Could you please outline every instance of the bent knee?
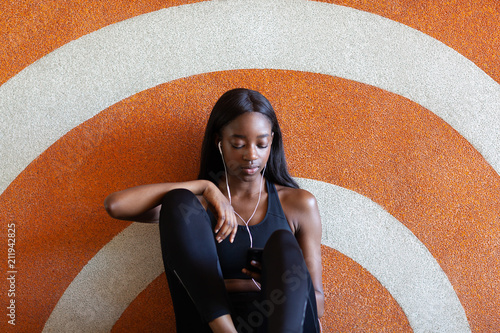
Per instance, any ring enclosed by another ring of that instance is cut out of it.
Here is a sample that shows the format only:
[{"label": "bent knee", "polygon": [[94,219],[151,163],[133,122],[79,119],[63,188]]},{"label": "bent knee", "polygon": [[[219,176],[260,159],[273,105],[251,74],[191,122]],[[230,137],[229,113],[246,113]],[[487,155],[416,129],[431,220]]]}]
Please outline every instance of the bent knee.
[{"label": "bent knee", "polygon": [[186,189],[174,189],[165,194],[161,202],[162,206],[160,212],[160,224],[164,221],[184,221],[192,215],[198,214],[205,209],[203,207],[194,193]]},{"label": "bent knee", "polygon": [[296,243],[296,241],[295,237],[291,231],[284,229],[281,229],[274,231],[271,235],[268,241],[270,242],[287,243],[289,242]]},{"label": "bent knee", "polygon": [[162,199],[162,205],[166,204],[168,206],[170,203],[177,204],[180,202],[189,202],[193,200],[194,199],[198,200],[197,199],[193,192],[187,189],[182,188],[176,189],[171,190],[164,195]]},{"label": "bent knee", "polygon": [[291,250],[295,248],[301,250],[295,237],[291,231],[283,229],[281,229],[273,232],[269,238],[266,244],[264,249],[274,253],[279,252],[286,252]]}]

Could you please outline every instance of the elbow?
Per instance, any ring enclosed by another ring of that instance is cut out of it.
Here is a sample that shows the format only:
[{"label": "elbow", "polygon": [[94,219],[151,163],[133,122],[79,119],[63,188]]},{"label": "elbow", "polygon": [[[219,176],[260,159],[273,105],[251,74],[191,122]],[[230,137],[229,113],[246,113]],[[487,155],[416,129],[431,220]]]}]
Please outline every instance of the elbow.
[{"label": "elbow", "polygon": [[112,217],[118,219],[120,219],[120,215],[119,203],[114,194],[110,194],[104,201],[104,207],[107,213]]}]

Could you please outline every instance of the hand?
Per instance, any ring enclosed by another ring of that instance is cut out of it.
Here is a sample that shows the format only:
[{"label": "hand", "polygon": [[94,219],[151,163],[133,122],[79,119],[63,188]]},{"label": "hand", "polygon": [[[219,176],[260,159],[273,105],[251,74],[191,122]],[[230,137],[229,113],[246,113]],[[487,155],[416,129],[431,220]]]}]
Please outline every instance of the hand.
[{"label": "hand", "polygon": [[253,266],[252,267],[256,268],[256,271],[252,271],[246,268],[243,268],[242,271],[245,274],[249,276],[259,283],[261,282],[261,275],[262,267],[261,263],[254,260],[253,260],[249,263]]},{"label": "hand", "polygon": [[207,202],[212,212],[217,219],[217,222],[214,231],[216,239],[219,243],[229,236],[229,241],[233,243],[238,227],[237,219],[233,208],[230,204],[229,201],[217,187],[214,185],[209,187],[204,191],[203,196]]}]

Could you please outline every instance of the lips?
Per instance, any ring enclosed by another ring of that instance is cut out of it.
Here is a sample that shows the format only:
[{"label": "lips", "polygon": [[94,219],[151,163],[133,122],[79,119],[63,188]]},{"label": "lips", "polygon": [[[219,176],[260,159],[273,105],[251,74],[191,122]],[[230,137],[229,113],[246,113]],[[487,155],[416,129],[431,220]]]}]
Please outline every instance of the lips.
[{"label": "lips", "polygon": [[243,173],[250,175],[255,174],[257,171],[258,173],[259,167],[257,166],[253,166],[253,165],[251,166],[245,166],[241,168]]}]

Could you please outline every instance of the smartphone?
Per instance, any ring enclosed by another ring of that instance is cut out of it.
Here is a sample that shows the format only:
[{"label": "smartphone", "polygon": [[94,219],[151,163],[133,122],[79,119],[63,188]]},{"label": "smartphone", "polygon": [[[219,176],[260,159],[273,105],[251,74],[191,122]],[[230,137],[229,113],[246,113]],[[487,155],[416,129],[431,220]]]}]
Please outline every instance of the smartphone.
[{"label": "smartphone", "polygon": [[260,263],[262,262],[262,255],[263,249],[261,248],[249,248],[247,251],[246,269],[250,271],[256,272],[260,272],[260,270],[252,265],[251,266],[251,261],[255,260],[256,261]]}]

